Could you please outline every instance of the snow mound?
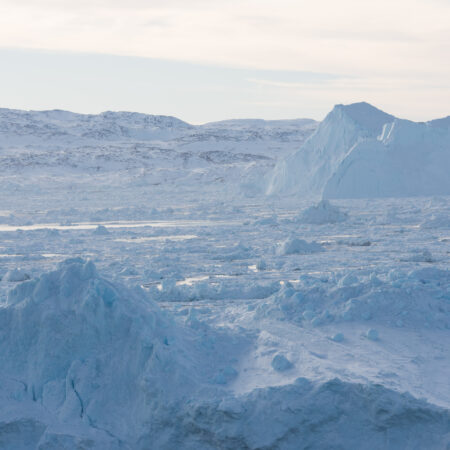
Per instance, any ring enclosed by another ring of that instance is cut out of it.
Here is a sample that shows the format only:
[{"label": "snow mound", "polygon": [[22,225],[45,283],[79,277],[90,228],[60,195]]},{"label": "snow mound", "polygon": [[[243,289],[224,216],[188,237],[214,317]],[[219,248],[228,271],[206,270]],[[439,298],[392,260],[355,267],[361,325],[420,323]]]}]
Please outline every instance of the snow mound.
[{"label": "snow mound", "polygon": [[263,389],[256,389],[243,397],[214,400],[192,412],[183,425],[191,428],[200,439],[196,447],[190,436],[183,444],[183,448],[222,449],[266,449],[273,448],[290,450],[335,448],[340,449],[359,449],[363,450],[420,448],[435,449],[446,448],[450,426],[450,415],[448,411],[414,398],[407,393],[398,393],[380,385],[348,383],[337,379],[332,379],[323,383],[314,383],[304,378],[297,378],[293,384]]},{"label": "snow mound", "polygon": [[25,271],[19,268],[15,268],[15,269],[10,270],[6,273],[4,277],[4,281],[13,282],[19,282],[24,281],[30,279],[30,275]]},{"label": "snow mound", "polygon": [[440,120],[424,123],[419,123],[398,119],[366,103],[359,103],[350,105],[337,105],[327,116],[312,136],[294,153],[279,161],[269,179],[267,194],[293,193],[305,196],[320,196],[324,198],[360,198],[417,196],[450,194],[450,178],[447,174],[450,170],[450,128],[448,120]]},{"label": "snow mound", "polygon": [[254,221],[253,225],[266,225],[275,226],[278,224],[276,215],[272,215],[272,216],[261,218],[255,221]]},{"label": "snow mound", "polygon": [[425,248],[426,249],[413,249],[409,258],[402,259],[401,261],[423,262],[431,263],[435,261],[434,260],[433,256],[429,250]]},{"label": "snow mound", "polygon": [[319,224],[337,223],[346,221],[348,217],[347,213],[341,211],[337,206],[333,205],[327,200],[322,200],[317,204],[310,207],[306,209],[298,216],[296,220],[301,223],[310,224]]},{"label": "snow mound", "polygon": [[93,232],[94,235],[101,236],[105,236],[110,234],[110,233],[106,227],[102,225],[98,225]]},{"label": "snow mound", "polygon": [[446,214],[435,214],[437,215],[433,215],[430,219],[425,220],[420,226],[422,229],[445,228],[450,228],[450,215]]},{"label": "snow mound", "polygon": [[349,273],[343,276],[336,275],[322,282],[311,276],[303,276],[295,286],[286,285],[256,308],[256,317],[270,317],[293,321],[307,327],[311,326],[315,327],[332,323],[354,321],[377,323],[394,327],[444,329],[450,329],[450,271],[431,267],[411,271],[393,270],[383,275],[378,274],[362,277]]},{"label": "snow mound", "polygon": [[311,254],[323,251],[323,247],[319,244],[315,242],[308,243],[307,241],[292,236],[287,239],[281,243],[277,250],[279,255],[304,254]]},{"label": "snow mound", "polygon": [[247,247],[244,243],[240,242],[230,247],[224,248],[222,252],[216,252],[211,255],[211,259],[224,261],[228,261],[243,260],[251,258],[253,256],[253,252],[251,248]]},{"label": "snow mound", "polygon": [[254,283],[242,282],[234,279],[228,280],[210,280],[198,282],[192,285],[184,284],[176,284],[175,280],[165,279],[161,284],[160,288],[154,285],[149,287],[149,295],[156,301],[160,302],[175,301],[179,302],[182,301],[217,300],[252,299],[261,299],[269,297],[280,289],[279,282]]},{"label": "snow mound", "polygon": [[285,356],[281,354],[277,354],[272,360],[271,364],[272,368],[278,372],[283,372],[288,370],[292,368],[294,366],[293,365]]}]

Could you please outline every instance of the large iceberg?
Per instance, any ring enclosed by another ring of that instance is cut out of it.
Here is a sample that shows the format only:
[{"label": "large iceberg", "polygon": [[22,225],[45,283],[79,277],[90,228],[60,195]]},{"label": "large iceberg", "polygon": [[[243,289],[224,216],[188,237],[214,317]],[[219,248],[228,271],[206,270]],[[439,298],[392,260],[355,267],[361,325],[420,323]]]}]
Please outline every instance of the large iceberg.
[{"label": "large iceberg", "polygon": [[338,105],[330,112],[314,134],[308,139],[300,149],[278,162],[269,178],[267,194],[293,193],[305,196],[329,198],[360,198],[441,195],[450,194],[450,117],[423,123],[419,123],[396,118],[366,103],[358,103],[349,105]]}]

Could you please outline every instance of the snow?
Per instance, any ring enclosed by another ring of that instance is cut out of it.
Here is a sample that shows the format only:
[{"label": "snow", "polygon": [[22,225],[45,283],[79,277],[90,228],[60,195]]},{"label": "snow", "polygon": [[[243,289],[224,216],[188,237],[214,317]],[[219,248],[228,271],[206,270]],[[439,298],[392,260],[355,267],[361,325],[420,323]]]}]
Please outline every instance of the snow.
[{"label": "snow", "polygon": [[336,333],[331,339],[335,342],[340,342],[344,341],[344,337],[343,333]]},{"label": "snow", "polygon": [[31,277],[25,271],[19,268],[15,268],[13,269],[8,271],[5,275],[3,279],[4,281],[11,282],[20,282],[28,279]]},{"label": "snow", "polygon": [[270,365],[274,368],[273,369],[279,372],[283,372],[288,370],[292,368],[293,366],[291,362],[283,355],[282,354],[278,354],[276,355],[275,355]]},{"label": "snow", "polygon": [[104,235],[108,235],[109,233],[108,229],[104,226],[102,225],[98,225],[96,229],[94,230],[93,234],[99,236]]},{"label": "snow", "polygon": [[322,200],[317,204],[312,206],[306,209],[298,216],[297,221],[301,223],[314,224],[321,224],[342,222],[347,220],[348,215],[337,207],[333,205],[327,200]]},{"label": "snow", "polygon": [[[174,342],[179,339],[173,326],[155,304],[148,299],[144,292],[131,291],[119,285],[110,283],[99,276],[93,263],[77,259],[63,261],[58,270],[43,274],[38,278],[21,284],[9,292],[5,305],[1,310],[1,377],[5,380],[18,380],[14,391],[1,392],[14,404],[19,398],[24,404],[36,402],[52,414],[52,420],[62,422],[73,421],[106,433],[105,438],[114,434],[128,440],[136,432],[134,418],[122,416],[118,411],[139,408],[139,404],[159,390],[150,381],[156,377],[167,381],[178,372],[184,373],[186,387],[188,383],[186,368],[175,368],[180,362],[171,357],[167,342]],[[8,414],[4,408],[2,414]]]},{"label": "snow", "polygon": [[377,330],[375,329],[369,329],[367,332],[367,338],[373,341],[377,341],[379,338],[379,334]]},{"label": "snow", "polygon": [[349,272],[340,278],[335,276],[324,283],[316,283],[308,277],[299,280],[294,287],[285,287],[257,306],[257,312],[264,317],[273,317],[297,322],[304,326],[356,321],[365,321],[378,322],[395,326],[397,319],[401,319],[403,326],[416,329],[427,327],[435,329],[450,329],[450,306],[448,302],[450,290],[450,271],[433,268],[403,272],[392,270],[384,274],[384,282],[372,273],[360,278]]},{"label": "snow", "polygon": [[[308,120],[280,121],[239,120],[192,126],[174,118],[110,112],[89,117],[61,111],[39,112],[0,110],[0,189],[0,413],[0,449],[86,448],[101,449],[223,449],[248,448],[443,449],[450,443],[450,270],[449,196],[443,195],[322,199],[323,174],[333,175],[351,148],[362,148],[364,142],[398,149],[407,142],[411,158],[403,158],[409,171],[417,160],[416,143],[428,142],[428,133],[445,138],[448,119],[407,125],[366,104],[337,107],[304,146],[323,142],[323,155],[315,160],[321,171],[307,180],[293,177],[293,187],[304,185],[306,192],[293,189],[293,195],[264,195],[265,177],[290,154],[294,154],[318,125]],[[393,172],[378,166],[380,181]],[[442,172],[449,167],[441,158]]]},{"label": "snow", "polygon": [[280,243],[281,244],[277,252],[281,255],[302,254],[309,254],[319,252],[323,250],[323,247],[319,244],[315,242],[311,242],[309,243],[302,239],[297,238],[293,236]]},{"label": "snow", "polygon": [[[3,444],[8,447],[58,446],[65,441],[69,447],[82,440],[92,441],[96,448],[146,448],[151,443],[166,448],[180,444],[187,448],[230,447],[237,439],[244,447],[259,448],[277,443],[285,448],[296,448],[297,437],[302,436],[304,448],[314,442],[330,442],[331,436],[338,432],[342,445],[353,446],[364,429],[368,449],[384,441],[391,449],[404,439],[436,449],[444,442],[450,425],[449,411],[379,385],[350,383],[335,378],[320,382],[301,377],[274,387],[256,388],[242,395],[225,388],[238,380],[237,359],[232,360],[211,377],[203,371],[210,363],[217,364],[215,353],[230,344],[220,341],[225,338],[190,314],[187,328],[159,308],[144,291],[109,282],[100,275],[92,262],[76,258],[63,261],[56,270],[19,285],[10,291],[0,313],[1,330],[0,334],[2,366],[0,370],[2,403],[0,428]],[[274,371],[284,376],[294,370],[295,364],[280,352],[269,362]],[[378,331],[369,328],[366,335],[369,340],[379,342]],[[241,338],[236,337],[233,347],[243,347]],[[387,441],[382,430],[387,426],[391,434]],[[347,417],[345,428],[338,417]],[[279,411],[276,417],[269,413],[275,408]],[[405,430],[415,438],[406,437]],[[19,419],[11,417],[12,410]]]},{"label": "snow", "polygon": [[448,118],[424,123],[417,123],[393,117],[366,103],[357,103],[349,105],[337,105],[327,116],[315,132],[296,152],[281,159],[270,176],[267,192],[271,194],[295,193],[302,196],[306,195],[327,198],[360,198],[450,195],[450,179],[447,174],[450,164],[450,127]]}]

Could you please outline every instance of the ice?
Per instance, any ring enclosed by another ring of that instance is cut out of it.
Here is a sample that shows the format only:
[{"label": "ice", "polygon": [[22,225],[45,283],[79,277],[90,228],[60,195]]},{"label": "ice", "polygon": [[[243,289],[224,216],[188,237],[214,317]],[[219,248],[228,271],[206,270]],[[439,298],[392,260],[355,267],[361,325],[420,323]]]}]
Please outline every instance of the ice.
[{"label": "ice", "polygon": [[375,329],[369,329],[367,332],[367,338],[370,340],[374,341],[378,341],[379,337],[379,334],[377,330]]},{"label": "ice", "polygon": [[342,342],[344,340],[344,336],[343,333],[336,333],[331,339],[335,342]]},{"label": "ice", "polygon": [[330,112],[314,134],[294,153],[279,161],[269,179],[267,192],[271,194],[296,193],[303,196],[308,195],[326,198],[353,198],[400,197],[450,194],[450,179],[447,174],[450,161],[448,146],[450,139],[450,127],[447,119],[423,123],[417,123],[393,117],[366,103],[357,103],[349,105],[338,105]]},{"label": "ice", "polygon": [[301,223],[322,225],[321,224],[344,222],[349,216],[344,212],[340,211],[338,207],[333,205],[327,200],[322,200],[316,205],[314,205],[306,209],[300,214],[296,220]]},{"label": "ice", "polygon": [[410,258],[411,261],[418,262],[425,262],[432,263],[433,261],[433,257],[431,253],[428,249],[413,249],[412,254]]},{"label": "ice", "polygon": [[20,282],[26,280],[30,278],[30,275],[25,271],[19,268],[15,268],[15,269],[10,270],[4,275],[3,280],[9,282]]},{"label": "ice", "polygon": [[421,224],[421,228],[425,229],[442,228],[450,228],[450,215],[444,214],[437,214],[435,215],[434,215],[430,218],[426,220]]},{"label": "ice", "polygon": [[93,234],[99,236],[106,235],[110,234],[110,233],[106,227],[102,225],[98,225],[96,229],[93,232]]},{"label": "ice", "polygon": [[[94,264],[80,259],[72,259],[61,263],[59,269],[18,285],[8,295],[6,307],[0,309],[0,321],[2,325],[0,333],[2,367],[0,373],[1,380],[21,380],[20,388],[24,393],[22,400],[25,418],[27,404],[35,402],[44,405],[51,415],[51,420],[57,423],[72,423],[72,433],[83,424],[107,431],[106,437],[114,435],[117,447],[120,440],[134,441],[140,425],[156,412],[154,408],[144,406],[158,401],[166,387],[181,377],[185,380],[176,390],[180,393],[190,385],[190,369],[184,366],[184,351],[179,345],[187,338],[142,290],[132,290],[109,282],[97,274]],[[1,393],[4,399],[0,414],[6,414],[8,408],[17,404],[17,394],[3,389]],[[129,409],[136,411],[132,418],[120,412]],[[49,424],[43,416],[41,435]],[[18,424],[20,432],[25,429]]]},{"label": "ice", "polygon": [[[110,112],[99,115],[79,115],[60,111],[38,112],[0,110],[0,275],[0,449],[208,449],[262,448],[447,449],[450,433],[450,356],[449,197],[434,190],[449,170],[447,159],[437,157],[447,148],[447,119],[420,124],[405,123],[364,103],[335,108],[308,143],[303,144],[319,125],[313,121],[230,121],[194,126],[170,117]],[[283,190],[266,197],[267,179],[286,162],[293,195]],[[409,169],[426,196],[404,197],[405,179],[398,167]],[[310,168],[294,172],[299,148],[320,150],[306,161]],[[321,198],[347,195],[353,164],[358,168],[355,185],[362,198]],[[417,162],[428,175],[438,159],[441,169],[433,182],[413,170]],[[373,150],[373,158],[386,158],[371,165],[372,175],[359,166]],[[431,158],[428,162],[418,159],[418,147]],[[374,178],[381,182],[376,191],[371,184]],[[22,276],[9,279],[19,268]],[[358,184],[367,178],[367,188]]]},{"label": "ice", "polygon": [[259,259],[256,265],[256,269],[260,271],[266,270],[267,268],[267,264],[265,260],[261,259]]},{"label": "ice", "polygon": [[233,380],[237,377],[238,373],[233,367],[229,366],[227,366],[213,379],[214,383],[221,385],[225,385]]},{"label": "ice", "polygon": [[281,243],[278,249],[278,253],[281,255],[304,254],[310,254],[319,252],[323,251],[323,247],[319,244],[315,242],[306,242],[305,240],[301,239],[292,236],[287,239]]},{"label": "ice", "polygon": [[294,366],[293,365],[285,356],[281,354],[277,354],[272,360],[271,365],[273,369],[279,372],[283,372],[288,370],[292,368]]},{"label": "ice", "polygon": [[423,269],[408,272],[396,271],[384,274],[385,282],[373,275],[360,279],[349,272],[342,277],[322,284],[314,283],[310,287],[308,281],[296,283],[296,288],[283,288],[258,306],[256,312],[266,317],[280,318],[306,324],[310,323],[314,326],[321,326],[332,323],[353,322],[360,320],[375,322],[397,326],[397,321],[401,319],[402,326],[418,329],[428,326],[440,329],[450,329],[450,305],[447,300],[450,296],[450,270]]}]

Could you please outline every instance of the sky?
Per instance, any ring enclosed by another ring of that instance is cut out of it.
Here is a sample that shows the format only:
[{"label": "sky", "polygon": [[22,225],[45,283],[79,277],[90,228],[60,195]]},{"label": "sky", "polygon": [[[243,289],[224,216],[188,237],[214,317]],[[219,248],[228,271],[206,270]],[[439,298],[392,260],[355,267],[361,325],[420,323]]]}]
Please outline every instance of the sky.
[{"label": "sky", "polygon": [[366,101],[394,115],[414,120],[426,120],[450,115],[450,0],[137,0],[0,0],[0,107],[24,109],[66,109],[78,112],[95,113],[107,110],[128,110],[154,114],[173,115],[192,123],[233,118],[254,117],[272,119],[308,117],[321,120],[335,104]]}]

